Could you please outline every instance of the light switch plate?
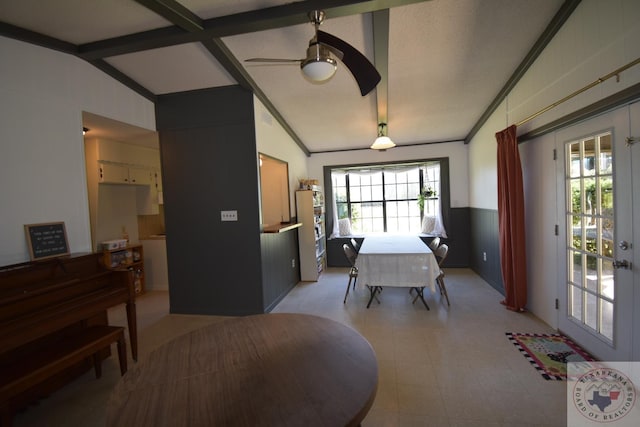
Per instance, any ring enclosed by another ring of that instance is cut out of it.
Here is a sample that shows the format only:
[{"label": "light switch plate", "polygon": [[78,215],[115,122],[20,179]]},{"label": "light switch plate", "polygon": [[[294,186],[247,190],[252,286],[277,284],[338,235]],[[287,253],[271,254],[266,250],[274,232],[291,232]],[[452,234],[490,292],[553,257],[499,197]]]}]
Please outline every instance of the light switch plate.
[{"label": "light switch plate", "polygon": [[226,221],[237,221],[238,219],[236,210],[231,210],[227,211],[221,211],[221,221],[225,222]]}]

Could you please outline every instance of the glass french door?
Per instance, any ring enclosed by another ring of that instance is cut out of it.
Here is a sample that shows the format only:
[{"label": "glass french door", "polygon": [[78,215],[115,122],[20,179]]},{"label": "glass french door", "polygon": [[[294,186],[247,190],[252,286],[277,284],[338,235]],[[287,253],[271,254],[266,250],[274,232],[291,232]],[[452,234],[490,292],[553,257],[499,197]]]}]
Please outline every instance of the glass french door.
[{"label": "glass french door", "polygon": [[562,229],[559,252],[565,261],[560,280],[559,329],[571,337],[601,360],[632,360],[634,331],[640,332],[634,325],[634,308],[634,290],[633,253],[634,232],[632,220],[633,214],[632,146],[626,142],[630,131],[630,112],[636,110],[626,107],[558,132],[556,142],[559,151],[563,152],[559,185]]}]

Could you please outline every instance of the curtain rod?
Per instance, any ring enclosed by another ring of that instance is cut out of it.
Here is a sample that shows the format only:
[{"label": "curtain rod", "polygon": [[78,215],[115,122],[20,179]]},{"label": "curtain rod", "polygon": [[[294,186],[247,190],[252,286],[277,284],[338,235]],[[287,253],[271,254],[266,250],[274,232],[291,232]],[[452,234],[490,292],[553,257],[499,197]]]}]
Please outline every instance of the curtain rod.
[{"label": "curtain rod", "polygon": [[617,81],[619,81],[619,74],[624,71],[640,63],[640,58],[637,59],[619,68],[587,85],[580,89],[544,108],[520,121],[515,124],[518,127],[530,121],[544,113],[574,97],[607,80],[613,77],[617,77]]}]

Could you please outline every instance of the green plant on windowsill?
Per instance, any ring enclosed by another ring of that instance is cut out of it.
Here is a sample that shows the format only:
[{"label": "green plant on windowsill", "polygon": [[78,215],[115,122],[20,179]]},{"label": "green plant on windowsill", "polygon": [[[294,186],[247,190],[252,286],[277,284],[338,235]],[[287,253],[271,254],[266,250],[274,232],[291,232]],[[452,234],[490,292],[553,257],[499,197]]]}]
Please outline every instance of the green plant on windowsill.
[{"label": "green plant on windowsill", "polygon": [[430,187],[423,188],[419,195],[418,194],[417,202],[419,206],[420,210],[424,210],[424,201],[427,199],[436,197],[436,191],[434,190],[429,186]]}]

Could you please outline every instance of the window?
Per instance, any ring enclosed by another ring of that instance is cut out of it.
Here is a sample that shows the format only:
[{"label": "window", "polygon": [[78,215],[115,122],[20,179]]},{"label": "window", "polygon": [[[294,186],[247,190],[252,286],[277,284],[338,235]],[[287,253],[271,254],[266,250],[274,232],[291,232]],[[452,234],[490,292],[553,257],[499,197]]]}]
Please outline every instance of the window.
[{"label": "window", "polygon": [[405,164],[395,164],[341,168],[331,168],[332,189],[335,200],[335,221],[348,220],[352,234],[363,234],[389,232],[394,233],[419,233],[444,234],[441,216],[441,161],[428,161],[419,163]]}]

